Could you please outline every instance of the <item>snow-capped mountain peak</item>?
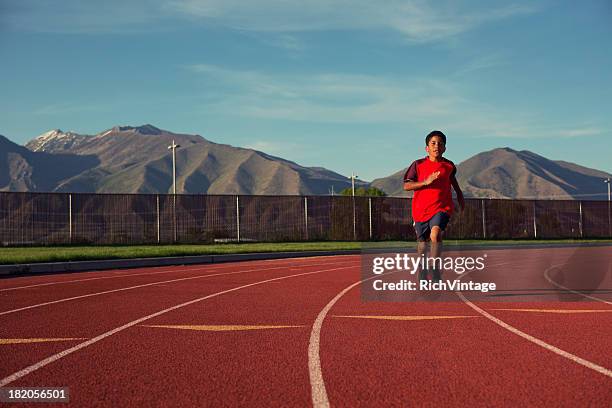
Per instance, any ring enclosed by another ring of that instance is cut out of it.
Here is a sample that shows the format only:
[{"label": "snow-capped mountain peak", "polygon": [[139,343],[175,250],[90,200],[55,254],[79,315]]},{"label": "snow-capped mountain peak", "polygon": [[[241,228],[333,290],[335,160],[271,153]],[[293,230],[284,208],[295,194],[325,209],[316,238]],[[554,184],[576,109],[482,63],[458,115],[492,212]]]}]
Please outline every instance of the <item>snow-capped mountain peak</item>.
[{"label": "snow-capped mountain peak", "polygon": [[50,150],[51,146],[54,150],[61,149],[67,149],[84,138],[84,136],[78,134],[70,131],[68,132],[64,132],[60,129],[54,129],[40,135],[26,144],[26,147],[30,150],[36,152],[42,152]]}]

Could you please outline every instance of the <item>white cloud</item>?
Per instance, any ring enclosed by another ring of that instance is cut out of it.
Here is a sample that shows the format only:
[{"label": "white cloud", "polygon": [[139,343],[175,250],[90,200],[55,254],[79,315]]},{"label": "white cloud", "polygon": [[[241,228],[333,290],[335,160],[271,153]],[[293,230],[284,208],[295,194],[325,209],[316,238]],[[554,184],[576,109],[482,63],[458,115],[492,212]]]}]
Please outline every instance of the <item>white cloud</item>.
[{"label": "white cloud", "polygon": [[[536,6],[519,3],[502,6],[485,2],[477,7],[463,1],[390,0],[382,2],[367,0],[260,0],[256,1],[224,0],[108,0],[103,3],[77,0],[64,0],[59,3],[40,0],[23,0],[15,5],[7,6],[4,12],[4,23],[13,28],[45,32],[111,32],[150,31],[163,29],[177,19],[189,20],[195,23],[212,25],[254,32],[283,33],[325,30],[390,30],[401,33],[408,41],[419,42],[438,41],[474,29],[487,23],[536,12]],[[294,38],[284,37],[279,40],[283,47],[299,47]]]},{"label": "white cloud", "polygon": [[305,148],[294,143],[283,142],[263,140],[258,140],[248,143],[243,147],[263,152],[265,153],[282,157],[291,156],[291,155],[295,156],[295,152],[299,150]]},{"label": "white cloud", "polygon": [[310,0],[305,2],[298,0],[265,0],[246,2],[239,0],[173,0],[165,6],[190,17],[214,21],[222,25],[243,30],[270,32],[291,32],[325,30],[357,30],[386,29],[399,32],[411,41],[420,42],[434,41],[452,36],[475,28],[485,23],[497,21],[519,15],[535,13],[538,9],[532,5],[514,4],[499,6],[492,6],[487,2],[485,7],[469,7],[465,2],[451,1],[428,2],[423,0],[392,0],[381,2],[366,0]]},{"label": "white cloud", "polygon": [[539,137],[572,137],[602,134],[604,130],[593,125],[583,126],[548,125],[536,111],[509,111],[465,97],[459,86],[449,81],[427,78],[399,78],[349,74],[283,74],[273,75],[255,71],[244,71],[229,69],[207,64],[200,64],[186,67],[190,71],[203,76],[202,80],[211,85],[224,88],[224,92],[218,92],[216,98],[199,107],[202,112],[232,116],[317,123],[368,124],[380,124],[397,123],[430,128],[434,123],[437,128],[451,129],[478,137],[522,138]]},{"label": "white cloud", "polygon": [[466,74],[470,74],[478,71],[485,70],[498,67],[505,65],[509,63],[510,57],[507,55],[500,52],[496,52],[477,56],[471,60],[467,62],[464,66],[459,68],[454,74],[456,76],[461,76]]},{"label": "white cloud", "polygon": [[220,112],[233,112],[246,116],[261,118],[325,122],[403,122],[437,116],[450,114],[452,106],[461,102],[450,86],[444,82],[428,79],[417,79],[400,82],[376,76],[347,74],[289,75],[270,75],[253,71],[242,71],[227,69],[205,64],[187,67],[192,71],[207,76],[209,81],[217,85],[225,83],[228,91],[220,98],[205,106],[207,111],[213,109]]},{"label": "white cloud", "polygon": [[10,29],[22,31],[61,33],[123,33],[159,30],[162,28],[158,23],[168,17],[161,11],[160,7],[163,2],[159,0],[140,0],[136,1],[124,0],[108,0],[104,2],[90,2],[78,0],[64,0],[57,2],[42,0],[22,0],[10,5],[6,5],[0,16],[0,25]]},{"label": "white cloud", "polygon": [[85,112],[94,112],[107,111],[110,107],[107,105],[91,105],[75,103],[57,103],[39,107],[39,108],[33,111],[33,114],[40,115],[63,115],[80,113]]},{"label": "white cloud", "polygon": [[580,128],[574,128],[560,131],[560,136],[569,137],[573,137],[594,136],[599,135],[605,133],[603,129],[598,128],[594,127],[584,127]]}]

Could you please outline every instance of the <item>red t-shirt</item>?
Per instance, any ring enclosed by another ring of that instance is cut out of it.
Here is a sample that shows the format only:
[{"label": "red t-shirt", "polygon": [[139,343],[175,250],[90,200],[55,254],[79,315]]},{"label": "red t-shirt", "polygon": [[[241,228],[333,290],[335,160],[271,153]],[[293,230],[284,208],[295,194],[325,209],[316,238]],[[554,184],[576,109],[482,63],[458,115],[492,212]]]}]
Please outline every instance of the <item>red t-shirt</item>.
[{"label": "red t-shirt", "polygon": [[440,174],[434,182],[428,186],[415,190],[412,202],[412,212],[413,220],[417,222],[422,222],[427,221],[437,213],[442,211],[452,215],[453,209],[453,205],[451,187],[451,182],[454,178],[456,173],[456,167],[452,162],[444,158],[437,162],[431,161],[427,157],[413,162],[405,173],[404,182],[409,181],[414,181],[418,182],[423,181],[433,172],[440,171]]}]

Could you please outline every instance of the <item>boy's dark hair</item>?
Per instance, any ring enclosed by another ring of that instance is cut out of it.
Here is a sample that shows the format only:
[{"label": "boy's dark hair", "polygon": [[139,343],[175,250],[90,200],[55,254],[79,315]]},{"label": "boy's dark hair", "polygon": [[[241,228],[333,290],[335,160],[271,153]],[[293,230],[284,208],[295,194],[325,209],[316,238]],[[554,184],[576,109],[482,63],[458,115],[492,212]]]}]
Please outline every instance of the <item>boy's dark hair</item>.
[{"label": "boy's dark hair", "polygon": [[443,132],[438,130],[433,130],[435,131],[432,131],[427,135],[425,140],[427,145],[432,137],[436,136],[440,137],[445,145],[446,145],[446,137]]}]

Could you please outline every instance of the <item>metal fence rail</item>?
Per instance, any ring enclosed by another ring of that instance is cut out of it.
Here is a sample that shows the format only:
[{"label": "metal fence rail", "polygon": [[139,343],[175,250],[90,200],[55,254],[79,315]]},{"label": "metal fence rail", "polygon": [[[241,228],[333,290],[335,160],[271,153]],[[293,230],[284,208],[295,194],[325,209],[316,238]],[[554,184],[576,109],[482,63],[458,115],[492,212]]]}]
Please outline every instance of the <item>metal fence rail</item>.
[{"label": "metal fence rail", "polygon": [[[407,198],[373,197],[317,196],[158,195],[154,194],[83,194],[0,192],[0,244],[5,245],[103,244],[205,243],[222,242],[333,240],[414,240],[411,212],[411,200]],[[612,238],[612,213],[609,201],[576,201],[467,199],[465,211],[454,215],[445,233],[448,239],[566,238]]]}]

